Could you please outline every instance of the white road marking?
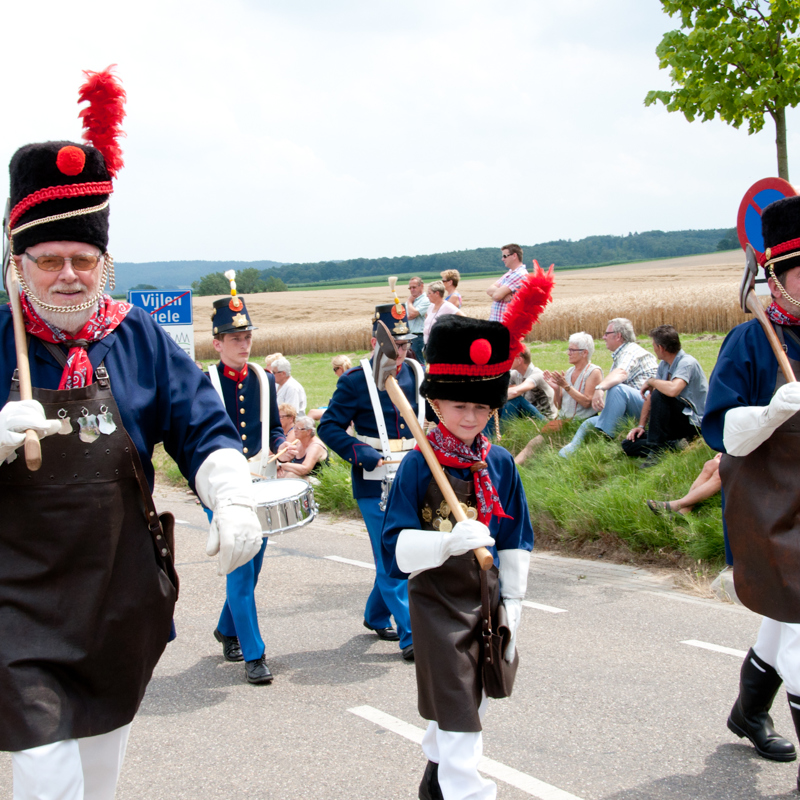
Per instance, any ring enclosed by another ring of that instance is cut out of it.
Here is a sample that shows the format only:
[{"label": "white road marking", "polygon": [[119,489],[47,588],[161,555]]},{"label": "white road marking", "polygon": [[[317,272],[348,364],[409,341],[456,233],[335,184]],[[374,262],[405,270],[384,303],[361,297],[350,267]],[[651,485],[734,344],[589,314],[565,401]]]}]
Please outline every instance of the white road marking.
[{"label": "white road marking", "polygon": [[683,644],[738,657],[743,659],[747,654],[748,652],[726,647],[705,642],[696,640],[687,640],[680,642]]},{"label": "white road marking", "polygon": [[179,519],[175,519],[176,524],[188,525],[192,524],[188,521]]},{"label": "white road marking", "polygon": [[[540,800],[583,800],[579,797],[494,760],[484,757],[479,763],[479,768],[484,774],[502,781]],[[347,709],[351,713],[421,745],[424,730],[378,710],[373,707],[366,705]]]},{"label": "white road marking", "polygon": [[337,556],[325,556],[326,559],[363,568],[372,570],[376,570],[374,564],[369,564],[369,563],[356,560],[349,559]]},{"label": "white road marking", "polygon": [[566,613],[568,610],[541,604],[526,600],[522,600],[522,605],[528,607],[535,609],[552,613]]}]

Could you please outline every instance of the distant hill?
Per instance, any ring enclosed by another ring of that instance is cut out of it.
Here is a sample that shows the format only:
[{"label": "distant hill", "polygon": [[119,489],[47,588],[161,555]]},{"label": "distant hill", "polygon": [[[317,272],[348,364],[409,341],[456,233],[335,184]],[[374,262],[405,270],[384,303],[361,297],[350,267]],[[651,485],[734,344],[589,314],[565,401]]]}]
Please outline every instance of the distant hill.
[{"label": "distant hill", "polygon": [[[446,269],[457,269],[464,275],[500,272],[499,246],[425,255],[370,259],[363,258],[309,263],[284,263],[266,260],[249,262],[219,261],[185,261],[134,263],[116,263],[117,291],[123,292],[136,285],[145,284],[161,289],[189,288],[192,283],[211,273],[221,273],[229,269],[241,270],[251,268],[259,269],[263,278],[278,277],[289,286],[332,283],[362,277],[420,274],[431,275]],[[620,236],[591,236],[577,241],[559,240],[522,247],[527,265],[534,257],[545,268],[554,262],[558,268],[594,266],[702,254],[739,247],[734,229],[710,229],[665,232],[651,231]]]},{"label": "distant hill", "polygon": [[232,269],[239,271],[249,267],[264,270],[280,266],[282,262],[266,260],[249,262],[235,261],[198,261],[177,261],[137,263],[129,262],[115,262],[116,286],[115,293],[126,292],[133,287],[142,284],[154,286],[158,289],[188,289],[192,282],[211,272],[222,272]]}]

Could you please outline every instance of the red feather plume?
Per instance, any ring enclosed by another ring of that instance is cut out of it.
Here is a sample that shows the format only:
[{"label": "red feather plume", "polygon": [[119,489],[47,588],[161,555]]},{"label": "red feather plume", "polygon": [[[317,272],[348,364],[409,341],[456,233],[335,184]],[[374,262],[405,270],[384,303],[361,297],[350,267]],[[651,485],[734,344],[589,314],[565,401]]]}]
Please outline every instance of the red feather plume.
[{"label": "red feather plume", "polygon": [[125,135],[121,128],[121,124],[125,116],[124,106],[126,94],[119,80],[111,71],[117,65],[112,65],[102,72],[84,71],[87,80],[81,87],[79,93],[79,102],[88,102],[89,106],[80,111],[79,115],[83,120],[84,133],[82,138],[95,147],[103,155],[107,169],[113,179],[123,165],[122,152],[118,143],[118,138]]},{"label": "red feather plume", "polygon": [[503,323],[510,331],[510,349],[509,358],[512,359],[522,351],[524,337],[529,333],[548,303],[552,301],[552,290],[555,282],[554,275],[554,265],[545,273],[536,260],[533,260],[534,272],[528,275],[521,287],[517,291],[504,314]]}]

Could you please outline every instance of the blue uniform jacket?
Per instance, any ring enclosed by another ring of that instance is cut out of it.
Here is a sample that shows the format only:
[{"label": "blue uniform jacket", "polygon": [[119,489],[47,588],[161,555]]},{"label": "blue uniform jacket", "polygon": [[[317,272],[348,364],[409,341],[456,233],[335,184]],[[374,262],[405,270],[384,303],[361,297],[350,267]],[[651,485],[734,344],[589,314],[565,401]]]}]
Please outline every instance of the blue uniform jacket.
[{"label": "blue uniform jacket", "polygon": [[[724,340],[709,382],[709,390],[702,425],[702,433],[709,446],[724,453],[723,432],[725,414],[729,409],[741,406],[764,406],[769,403],[775,390],[778,369],[778,364],[763,330],[755,318],[734,328]],[[800,360],[800,349],[793,339],[786,335],[787,354],[791,359]],[[795,333],[800,334],[800,330],[795,329]]]},{"label": "blue uniform jacket", "polygon": [[[364,480],[362,470],[373,470],[383,455],[374,448],[348,435],[346,431],[352,421],[358,434],[378,438],[378,431],[363,368],[359,366],[349,370],[340,377],[333,397],[318,427],[318,436],[337,454],[352,465],[353,494],[356,499],[381,496],[381,480]],[[386,391],[381,391],[379,395],[389,438],[397,439],[414,437]],[[415,412],[417,411],[415,373],[410,365],[403,363],[396,379]]]},{"label": "blue uniform jacket", "polygon": [[[223,363],[219,361],[217,368],[223,395],[225,407],[230,417],[234,422],[242,439],[242,448],[246,458],[252,458],[260,452],[262,447],[261,403],[261,391],[260,382],[256,373],[250,369],[243,381],[238,382],[230,378]],[[274,454],[285,441],[285,436],[280,422],[277,402],[274,375],[267,373],[270,395],[270,415],[269,448]]]},{"label": "blue uniform jacket", "polygon": [[[172,341],[142,309],[134,307],[114,331],[88,347],[88,356],[94,369],[104,360],[110,378],[111,388],[125,427],[140,455],[148,482],[152,490],[154,475],[151,459],[154,446],[161,441],[193,488],[195,475],[203,461],[214,451],[221,448],[241,449],[241,441],[219,397],[208,379],[179,346]],[[30,337],[29,355],[32,384],[36,388],[57,389],[63,369],[38,338]],[[16,364],[12,317],[9,306],[0,306],[0,339],[3,356],[0,366],[0,406],[5,404]]]},{"label": "blue uniform jacket", "polygon": [[[419,514],[432,474],[421,452],[415,450],[404,458],[396,475],[389,498],[383,527],[381,555],[386,572],[396,578],[408,578],[408,574],[401,571],[397,565],[395,554],[398,534],[404,529],[421,529],[422,525]],[[511,519],[492,516],[489,526],[490,532],[496,543],[492,549],[495,565],[499,566],[497,551],[511,549],[533,550],[534,534],[530,520],[526,497],[514,460],[507,450],[495,445],[489,450],[487,461],[490,477],[497,492],[504,511]],[[470,480],[471,473],[466,469],[446,468],[448,472],[463,480]]]}]

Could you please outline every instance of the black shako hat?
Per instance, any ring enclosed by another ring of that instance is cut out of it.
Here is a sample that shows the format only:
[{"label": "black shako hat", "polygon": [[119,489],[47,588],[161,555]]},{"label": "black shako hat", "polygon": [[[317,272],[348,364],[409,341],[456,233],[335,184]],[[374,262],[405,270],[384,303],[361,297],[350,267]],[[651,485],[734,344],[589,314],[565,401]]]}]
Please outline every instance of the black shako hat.
[{"label": "black shako hat", "polygon": [[800,265],[800,196],[793,196],[776,201],[765,207],[762,212],[761,221],[765,249],[762,264],[765,268],[765,272],[768,277],[770,265],[776,276]]},{"label": "black shako hat", "polygon": [[506,402],[512,359],[510,352],[510,331],[503,323],[453,315],[448,315],[439,320],[431,330],[425,352],[426,362],[426,375],[420,389],[421,394],[430,400],[447,400],[485,404],[494,409],[499,408]]},{"label": "black shako hat", "polygon": [[213,330],[213,335],[218,336],[226,333],[250,331],[258,329],[252,324],[243,300],[239,295],[226,297],[214,301],[212,314]]},{"label": "black shako hat", "polygon": [[122,133],[120,126],[124,116],[125,93],[110,67],[102,72],[85,72],[87,80],[80,89],[78,100],[90,102],[78,115],[83,118],[85,145],[62,140],[25,145],[16,152],[10,161],[10,209],[7,234],[13,254],[20,254],[30,247],[46,241],[73,241],[95,245],[103,252],[107,252],[109,221],[108,201],[113,188],[112,180],[123,165],[122,154],[117,142]]},{"label": "black shako hat", "polygon": [[416,334],[410,333],[407,321],[405,307],[401,304],[390,303],[376,306],[372,321],[372,335],[376,336],[377,324],[379,321],[383,322],[391,333],[393,338],[398,341],[410,341],[416,338]]}]

